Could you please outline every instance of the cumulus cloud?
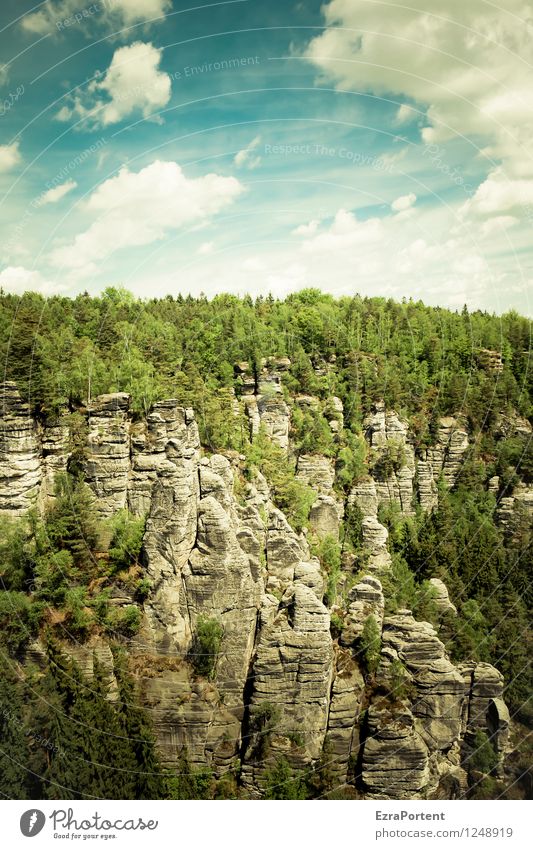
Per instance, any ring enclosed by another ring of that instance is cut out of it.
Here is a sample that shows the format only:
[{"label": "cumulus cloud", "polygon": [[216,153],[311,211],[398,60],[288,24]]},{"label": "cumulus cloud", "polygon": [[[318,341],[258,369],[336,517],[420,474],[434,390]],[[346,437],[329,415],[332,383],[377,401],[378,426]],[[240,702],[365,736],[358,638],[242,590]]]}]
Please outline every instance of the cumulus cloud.
[{"label": "cumulus cloud", "polygon": [[168,233],[187,227],[204,223],[238,198],[244,189],[237,179],[212,173],[196,178],[187,178],[176,162],[158,160],[136,173],[123,166],[118,174],[102,183],[92,194],[86,204],[86,211],[97,216],[89,228],[76,236],[71,244],[55,248],[50,257],[52,264],[58,267],[66,267],[81,273],[93,273],[97,262],[105,259],[115,251],[130,247],[147,245],[162,238]]},{"label": "cumulus cloud", "polygon": [[525,179],[513,179],[508,177],[501,167],[494,170],[478,188],[473,197],[464,204],[461,210],[462,217],[471,214],[481,218],[513,214],[522,215],[533,209],[533,180]]},{"label": "cumulus cloud", "polygon": [[0,173],[9,171],[18,164],[20,163],[21,159],[19,148],[19,141],[8,145],[0,145]]},{"label": "cumulus cloud", "polygon": [[321,222],[317,219],[314,219],[309,222],[305,224],[300,225],[293,230],[293,235],[304,236],[309,236],[314,234],[317,230]]},{"label": "cumulus cloud", "polygon": [[73,180],[69,180],[64,183],[52,188],[40,196],[36,205],[39,206],[56,203],[61,200],[64,196],[77,187],[77,182]]},{"label": "cumulus cloud", "polygon": [[261,157],[255,154],[255,152],[261,141],[261,137],[257,135],[247,147],[239,151],[234,158],[234,162],[237,167],[245,167],[249,170],[252,170],[258,166],[261,161]]},{"label": "cumulus cloud", "polygon": [[28,291],[38,292],[44,295],[50,295],[66,291],[66,287],[62,285],[45,279],[39,271],[27,269],[21,266],[10,266],[0,271],[0,288],[7,292],[18,294],[22,294]]},{"label": "cumulus cloud", "polygon": [[407,195],[387,214],[381,217],[360,218],[351,210],[339,209],[332,219],[319,222],[310,231],[308,225],[304,225],[291,232],[300,236],[300,254],[304,264],[306,285],[317,285],[339,294],[354,292],[402,297],[406,291],[431,303],[445,303],[452,307],[467,302],[478,307],[489,296],[497,272],[489,266],[490,243],[485,248],[474,243],[464,231],[450,236],[446,231],[439,233],[438,226],[432,227],[432,239],[428,235],[424,217],[416,213],[415,196]]},{"label": "cumulus cloud", "polygon": [[[471,139],[481,147],[484,155],[501,161],[508,179],[519,179],[533,185],[533,147],[531,143],[530,116],[533,110],[533,46],[530,0],[507,0],[505,7],[479,0],[463,3],[447,0],[432,0],[431,4],[416,2],[407,4],[400,0],[388,0],[386,14],[379,15],[376,5],[366,0],[330,0],[321,8],[328,28],[308,43],[305,55],[319,70],[322,76],[343,89],[364,90],[379,94],[407,98],[425,111],[426,119],[422,132],[423,142],[441,144],[460,135]],[[493,203],[498,195],[502,202],[500,213],[509,208],[510,196],[520,187],[511,185],[508,193],[496,188],[493,174],[484,192],[491,197],[489,214],[494,214]],[[401,104],[395,118],[401,122],[409,118],[409,107]],[[531,189],[523,183],[520,188],[528,197]],[[480,196],[477,211],[483,206]]]},{"label": "cumulus cloud", "polygon": [[163,17],[172,5],[171,0],[100,0],[84,5],[78,0],[47,0],[39,9],[24,16],[21,23],[24,30],[41,36],[50,33],[68,32],[74,26],[83,27],[109,24],[115,27],[125,27]]},{"label": "cumulus cloud", "polygon": [[413,207],[417,199],[416,194],[412,193],[397,198],[391,205],[392,209],[397,212],[402,212],[408,210]]},{"label": "cumulus cloud", "polygon": [[140,113],[146,118],[167,104],[171,96],[171,80],[169,75],[159,69],[162,56],[162,49],[155,48],[152,43],[138,42],[116,49],[109,67],[102,79],[94,79],[83,93],[74,95],[70,104],[63,106],[56,116],[60,121],[67,121],[77,117],[93,127],[104,127],[118,122],[134,113]]}]

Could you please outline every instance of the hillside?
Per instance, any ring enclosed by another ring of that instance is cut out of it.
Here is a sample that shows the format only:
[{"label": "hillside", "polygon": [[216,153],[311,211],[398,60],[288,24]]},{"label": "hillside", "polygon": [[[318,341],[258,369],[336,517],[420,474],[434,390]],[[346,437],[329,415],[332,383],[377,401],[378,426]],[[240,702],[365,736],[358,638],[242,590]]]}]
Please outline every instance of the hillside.
[{"label": "hillside", "polygon": [[518,315],[457,312],[382,299],[334,298],[309,289],[282,300],[226,296],[137,301],[125,290],[109,289],[98,299],[0,295],[0,345],[5,366],[0,393],[0,597],[2,768],[0,791],[9,798],[367,798],[520,798],[530,793],[526,740],[531,722],[529,660],[531,653],[530,580],[533,479],[530,321]]}]

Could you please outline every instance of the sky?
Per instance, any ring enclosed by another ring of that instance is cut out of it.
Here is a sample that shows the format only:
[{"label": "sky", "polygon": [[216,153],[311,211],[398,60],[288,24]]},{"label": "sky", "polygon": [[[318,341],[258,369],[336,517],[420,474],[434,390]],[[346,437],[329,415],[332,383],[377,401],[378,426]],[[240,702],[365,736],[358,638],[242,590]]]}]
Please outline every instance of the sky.
[{"label": "sky", "polygon": [[31,289],[46,294],[98,293],[109,286],[124,286],[140,297],[224,292],[281,297],[310,285],[334,294],[410,298],[455,309],[533,312],[533,5],[531,0],[326,0],[228,0],[208,3],[190,0],[3,0],[0,13],[0,289],[18,294]]}]

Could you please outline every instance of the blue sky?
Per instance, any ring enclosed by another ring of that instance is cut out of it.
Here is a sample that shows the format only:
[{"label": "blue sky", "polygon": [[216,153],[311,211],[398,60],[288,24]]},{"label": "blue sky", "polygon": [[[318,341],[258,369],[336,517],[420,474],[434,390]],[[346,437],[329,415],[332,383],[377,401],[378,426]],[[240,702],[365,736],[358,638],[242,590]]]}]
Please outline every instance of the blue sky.
[{"label": "blue sky", "polygon": [[486,0],[411,0],[339,0],[292,2],[248,0],[207,4],[161,0],[47,0],[43,3],[3,0],[0,22],[0,203],[3,237],[0,246],[0,285],[5,291],[97,292],[110,285],[124,285],[140,296],[224,291],[281,296],[305,286],[318,286],[335,294],[367,294],[420,298],[431,304],[531,313],[532,284],[533,162],[530,127],[533,102],[533,13],[527,0],[506,0],[497,7]]}]

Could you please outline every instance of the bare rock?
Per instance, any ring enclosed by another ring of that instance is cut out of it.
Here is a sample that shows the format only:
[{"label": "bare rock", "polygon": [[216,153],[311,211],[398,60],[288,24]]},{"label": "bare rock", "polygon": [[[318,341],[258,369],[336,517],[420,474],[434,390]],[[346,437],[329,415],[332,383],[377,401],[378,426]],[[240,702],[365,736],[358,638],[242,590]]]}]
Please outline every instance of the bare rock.
[{"label": "bare rock", "polygon": [[333,461],[321,455],[300,455],[298,459],[297,470],[297,478],[319,492],[327,495],[331,493],[335,478],[335,470]]},{"label": "bare rock", "polygon": [[36,504],[39,495],[43,472],[42,467],[40,442],[36,423],[30,414],[29,406],[21,397],[15,384],[11,382],[6,382],[0,385],[0,513],[12,517],[20,517]]},{"label": "bare rock", "polygon": [[321,494],[313,504],[310,510],[309,519],[310,528],[320,540],[326,537],[332,537],[338,540],[339,534],[340,523],[342,519],[342,505],[332,496]]}]

